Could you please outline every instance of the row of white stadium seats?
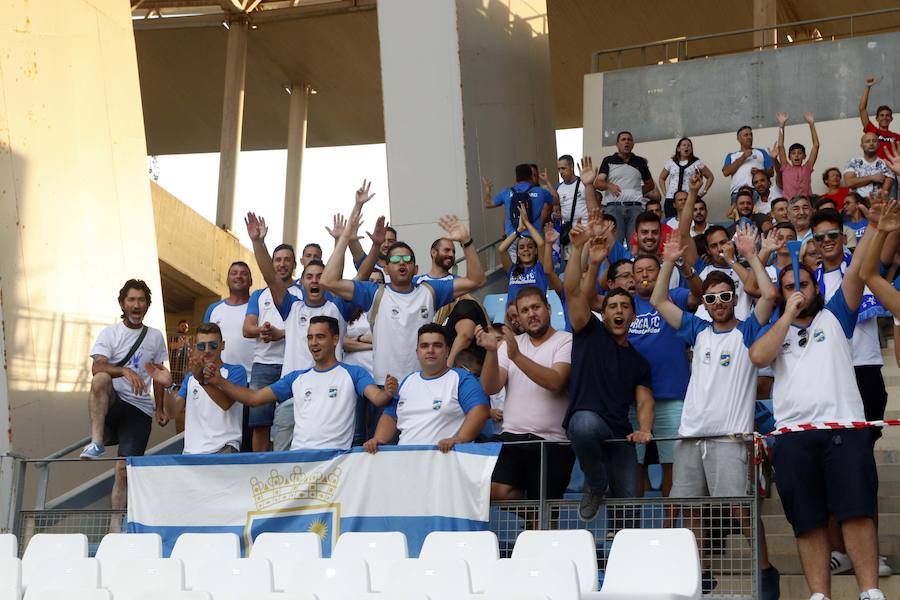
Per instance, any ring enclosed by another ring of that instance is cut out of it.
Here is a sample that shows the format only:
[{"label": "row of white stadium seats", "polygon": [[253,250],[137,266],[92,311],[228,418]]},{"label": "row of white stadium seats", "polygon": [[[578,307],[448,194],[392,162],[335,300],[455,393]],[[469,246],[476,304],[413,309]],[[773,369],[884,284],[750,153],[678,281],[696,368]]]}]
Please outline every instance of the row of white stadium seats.
[{"label": "row of white stadium seats", "polygon": [[407,559],[406,537],[401,533],[345,533],[339,537],[331,559],[320,559],[320,539],[314,534],[262,534],[257,538],[247,559],[242,559],[236,534],[184,534],[177,540],[170,559],[161,559],[161,540],[154,534],[110,534],[103,539],[94,559],[88,558],[87,538],[80,534],[38,534],[32,537],[20,563],[15,556],[15,541],[12,537],[13,558],[9,556],[8,537],[0,536],[0,600],[18,599],[23,589],[30,600],[49,589],[65,589],[67,598],[76,590],[97,593],[96,598],[143,598],[147,593],[162,592],[170,595],[185,590],[211,592],[215,600],[259,597],[279,591],[270,598],[295,599],[394,598],[414,593],[431,599],[475,597],[481,600],[500,594],[522,599],[524,593],[557,600],[597,597],[612,600],[619,597],[666,598],[699,598],[700,567],[694,537],[689,530],[623,530],[616,536],[607,566],[603,591],[597,592],[597,555],[593,535],[586,530],[526,531],[518,536],[511,559],[500,559],[497,538],[492,532],[432,532],[426,539],[418,559]]}]

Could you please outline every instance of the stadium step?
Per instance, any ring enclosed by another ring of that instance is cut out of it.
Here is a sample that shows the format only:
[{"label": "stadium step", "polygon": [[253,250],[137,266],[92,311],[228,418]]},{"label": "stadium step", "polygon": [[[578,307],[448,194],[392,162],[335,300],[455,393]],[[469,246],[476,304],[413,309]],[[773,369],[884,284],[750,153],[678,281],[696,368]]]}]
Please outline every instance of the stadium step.
[{"label": "stadium step", "polygon": [[[802,575],[782,575],[780,580],[781,600],[808,600],[810,594],[805,580]],[[854,600],[859,597],[859,592],[855,578],[851,575],[832,576],[832,589],[831,598],[835,600]],[[900,576],[895,575],[885,578],[880,578],[879,583],[882,590],[888,598],[895,598],[900,597]]]}]

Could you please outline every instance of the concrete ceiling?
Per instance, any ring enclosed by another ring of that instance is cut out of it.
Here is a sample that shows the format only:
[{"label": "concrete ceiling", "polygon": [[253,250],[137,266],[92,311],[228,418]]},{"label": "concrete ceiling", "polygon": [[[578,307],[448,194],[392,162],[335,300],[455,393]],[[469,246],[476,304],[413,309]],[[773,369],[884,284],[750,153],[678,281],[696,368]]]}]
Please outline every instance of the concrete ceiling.
[{"label": "concrete ceiling", "polygon": [[[375,0],[220,0],[134,0],[135,35],[149,155],[218,151],[227,31],[222,22],[248,9],[252,25],[249,32],[243,136],[243,150],[285,148],[289,97],[284,88],[292,82],[309,83],[316,91],[309,103],[308,147],[317,147],[384,142],[379,49]],[[745,0],[699,0],[675,5],[667,0],[547,0],[556,128],[581,127],[583,76],[591,71],[591,55],[594,51],[682,36],[694,36],[752,27],[752,3]],[[777,0],[778,23],[896,7],[896,0]],[[693,56],[730,52],[752,46],[751,35],[693,43],[687,50]],[[855,19],[854,33],[900,28],[900,12],[887,17]],[[667,58],[633,52],[623,56],[622,66],[636,66]],[[847,34],[847,22],[817,25],[824,39]],[[793,32],[796,41],[810,35],[811,28]],[[600,66],[615,69],[615,58],[606,57]],[[786,43],[787,30],[779,30],[780,43]],[[157,13],[168,18],[137,18]]]}]

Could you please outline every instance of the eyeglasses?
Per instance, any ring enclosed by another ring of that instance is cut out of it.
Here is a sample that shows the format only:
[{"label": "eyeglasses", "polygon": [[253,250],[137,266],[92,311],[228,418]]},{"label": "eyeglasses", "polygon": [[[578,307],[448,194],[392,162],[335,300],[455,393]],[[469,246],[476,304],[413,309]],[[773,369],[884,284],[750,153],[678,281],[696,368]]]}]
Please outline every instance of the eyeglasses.
[{"label": "eyeglasses", "polygon": [[725,291],[718,293],[707,293],[702,296],[704,303],[709,304],[713,304],[719,301],[726,303],[731,302],[734,296],[734,292],[730,291]]},{"label": "eyeglasses", "polygon": [[832,241],[838,240],[842,235],[842,231],[838,230],[830,230],[825,232],[821,232],[813,234],[813,239],[817,242],[823,242],[827,238]]},{"label": "eyeglasses", "polygon": [[404,263],[411,263],[413,259],[411,255],[393,255],[388,258],[388,262],[395,264]]},{"label": "eyeglasses", "polygon": [[806,346],[808,342],[809,338],[808,330],[805,328],[803,328],[798,331],[799,340],[798,345],[802,348]]},{"label": "eyeglasses", "polygon": [[195,345],[197,349],[202,352],[206,350],[208,346],[210,350],[215,350],[219,349],[220,343],[219,341],[211,341],[207,342],[197,342]]}]

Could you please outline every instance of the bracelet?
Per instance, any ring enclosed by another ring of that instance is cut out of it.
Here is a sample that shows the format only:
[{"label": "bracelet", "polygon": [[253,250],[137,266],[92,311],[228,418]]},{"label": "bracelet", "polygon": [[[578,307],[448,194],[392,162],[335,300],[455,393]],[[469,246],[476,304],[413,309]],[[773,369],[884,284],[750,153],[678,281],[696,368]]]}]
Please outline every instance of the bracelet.
[{"label": "bracelet", "polygon": [[464,249],[469,247],[470,246],[474,243],[474,239],[470,237],[468,241],[462,244],[462,248]]}]

